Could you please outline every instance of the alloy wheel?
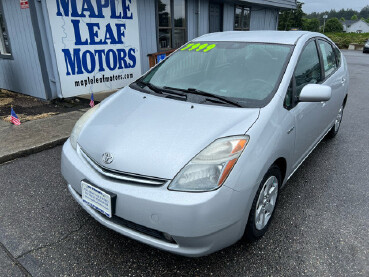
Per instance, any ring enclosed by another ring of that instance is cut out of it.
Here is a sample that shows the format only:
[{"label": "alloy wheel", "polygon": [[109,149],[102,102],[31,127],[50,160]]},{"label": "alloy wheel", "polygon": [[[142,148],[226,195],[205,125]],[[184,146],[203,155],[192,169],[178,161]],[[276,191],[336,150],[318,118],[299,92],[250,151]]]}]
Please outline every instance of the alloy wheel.
[{"label": "alloy wheel", "polygon": [[255,217],[255,226],[257,230],[262,230],[268,223],[273,213],[275,207],[278,194],[278,179],[274,176],[270,176],[266,181],[260,191],[258,199],[256,206]]},{"label": "alloy wheel", "polygon": [[338,130],[340,126],[342,120],[343,114],[343,107],[342,105],[337,116],[335,122],[334,128],[335,132],[338,132]]}]

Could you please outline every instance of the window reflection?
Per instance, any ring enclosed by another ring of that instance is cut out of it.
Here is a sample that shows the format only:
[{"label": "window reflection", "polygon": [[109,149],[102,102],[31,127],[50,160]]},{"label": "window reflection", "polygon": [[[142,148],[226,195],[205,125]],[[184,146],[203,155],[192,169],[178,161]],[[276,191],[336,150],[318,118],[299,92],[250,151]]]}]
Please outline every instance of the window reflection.
[{"label": "window reflection", "polygon": [[186,35],[186,19],[185,8],[186,0],[159,0],[157,8],[158,16],[158,43],[159,51],[167,50],[173,48],[178,48],[187,42]]},{"label": "window reflection", "polygon": [[166,49],[171,48],[171,30],[169,29],[159,29],[159,47],[162,49]]},{"label": "window reflection", "polygon": [[185,27],[185,1],[183,0],[175,0],[174,3],[174,26],[177,27]]},{"label": "window reflection", "polygon": [[234,30],[236,30],[245,31],[250,30],[250,10],[248,7],[244,6],[237,5],[235,6],[234,25]]},{"label": "window reflection", "polygon": [[0,3],[0,55],[11,55],[11,51],[10,46],[8,34],[5,25],[5,19],[2,10],[1,1]]},{"label": "window reflection", "polygon": [[158,3],[159,27],[170,27],[171,23],[170,4],[170,0],[159,0]]}]

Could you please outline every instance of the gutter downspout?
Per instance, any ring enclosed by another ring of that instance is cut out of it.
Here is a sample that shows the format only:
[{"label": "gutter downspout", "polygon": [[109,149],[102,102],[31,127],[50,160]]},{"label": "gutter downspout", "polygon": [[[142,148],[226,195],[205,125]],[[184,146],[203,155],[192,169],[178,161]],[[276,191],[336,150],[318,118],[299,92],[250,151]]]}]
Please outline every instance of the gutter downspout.
[{"label": "gutter downspout", "polygon": [[36,3],[32,1],[30,1],[29,6],[30,15],[32,27],[34,33],[36,48],[40,65],[40,68],[42,80],[45,92],[45,96],[46,100],[50,100],[52,99],[52,95],[51,88],[49,81],[49,77],[47,69],[45,57],[44,55],[42,41],[40,33],[40,28],[39,23],[37,18]]},{"label": "gutter downspout", "polygon": [[50,23],[47,9],[46,4],[46,0],[37,0],[42,3],[41,4],[44,22],[45,23],[46,35],[48,42],[49,49],[51,58],[53,73],[53,79],[51,75],[50,77],[50,81],[55,83],[56,87],[57,96],[60,98],[64,98],[61,91],[61,87],[58,69],[57,67],[56,56],[52,36]]},{"label": "gutter downspout", "polygon": [[198,4],[197,17],[197,37],[201,36],[200,35],[200,13],[201,5],[200,1],[202,0],[198,0]]}]

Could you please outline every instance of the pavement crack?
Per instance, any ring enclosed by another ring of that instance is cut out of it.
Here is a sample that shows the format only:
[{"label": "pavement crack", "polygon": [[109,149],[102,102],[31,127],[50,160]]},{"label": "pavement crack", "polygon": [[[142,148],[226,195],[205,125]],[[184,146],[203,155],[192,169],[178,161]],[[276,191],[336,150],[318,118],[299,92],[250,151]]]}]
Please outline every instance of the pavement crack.
[{"label": "pavement crack", "polygon": [[6,254],[11,260],[21,271],[25,276],[32,276],[28,270],[14,257],[4,245],[0,242],[0,247]]},{"label": "pavement crack", "polygon": [[19,259],[31,253],[45,248],[54,246],[67,239],[72,235],[80,231],[86,224],[89,220],[88,218],[84,223],[83,223],[76,229],[71,231],[60,238],[53,242],[48,243],[35,248],[29,250],[15,257],[15,259]]}]

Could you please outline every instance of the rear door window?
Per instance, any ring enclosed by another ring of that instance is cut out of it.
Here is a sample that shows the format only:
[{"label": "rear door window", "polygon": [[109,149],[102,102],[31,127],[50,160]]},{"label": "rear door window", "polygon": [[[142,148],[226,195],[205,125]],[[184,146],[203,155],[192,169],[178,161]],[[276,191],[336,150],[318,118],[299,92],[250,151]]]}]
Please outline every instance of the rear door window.
[{"label": "rear door window", "polygon": [[322,40],[318,40],[319,47],[322,55],[323,64],[324,66],[325,76],[326,78],[330,76],[337,68],[336,54],[335,53],[330,43],[327,42]]}]

